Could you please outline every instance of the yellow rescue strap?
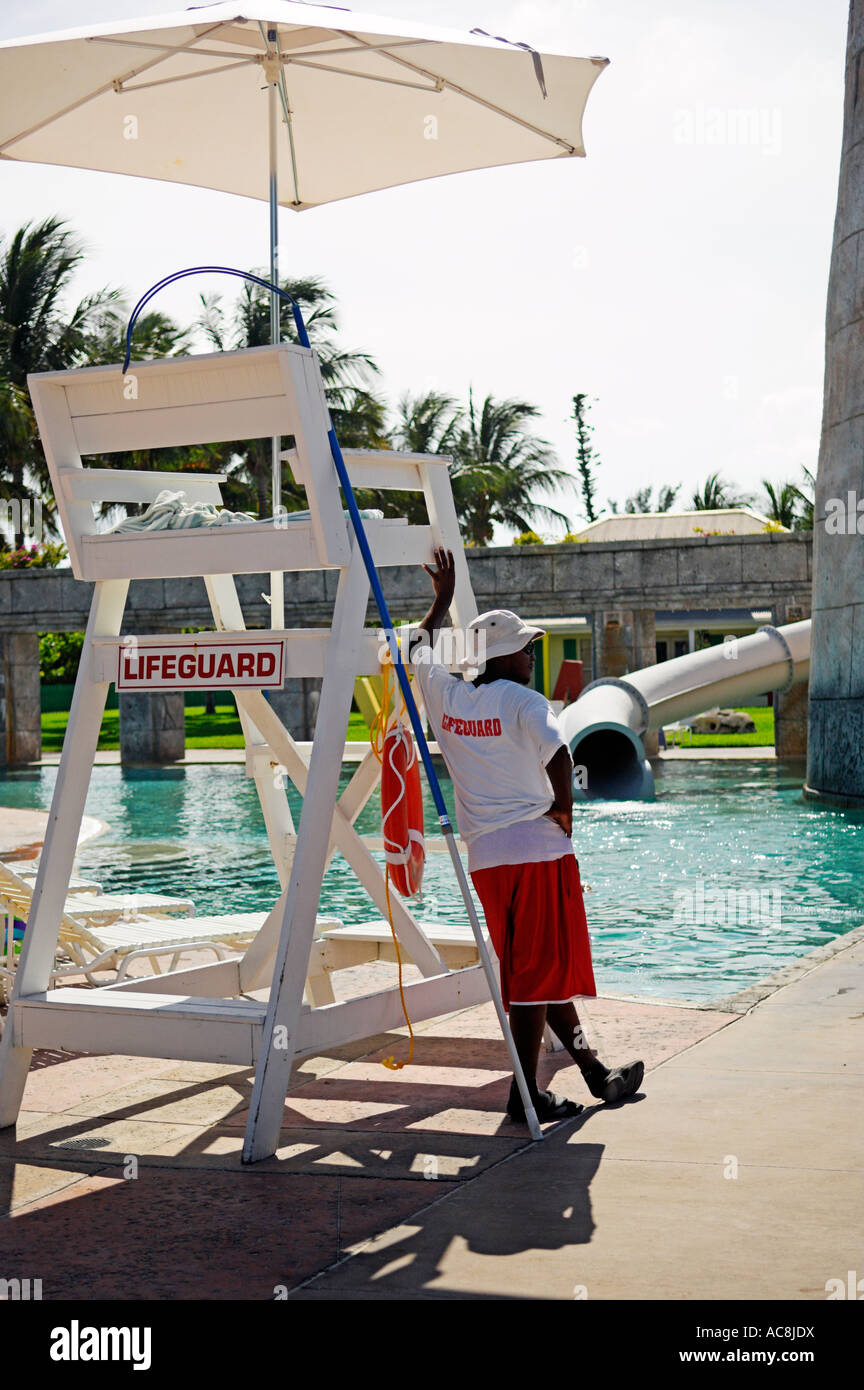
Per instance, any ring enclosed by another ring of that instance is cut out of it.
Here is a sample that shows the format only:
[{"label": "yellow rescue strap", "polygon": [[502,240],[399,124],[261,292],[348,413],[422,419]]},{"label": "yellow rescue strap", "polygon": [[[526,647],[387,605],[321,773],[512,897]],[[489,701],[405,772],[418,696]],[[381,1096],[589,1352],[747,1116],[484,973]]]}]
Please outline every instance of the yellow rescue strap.
[{"label": "yellow rescue strap", "polygon": [[[396,1061],[392,1055],[382,1060],[382,1065],[391,1070],[398,1070],[411,1063],[414,1049],[414,1032],[405,1001],[403,985],[403,965],[398,939],[394,927],[390,894],[390,867],[388,863],[385,867],[385,891],[388,917],[398,968],[398,984],[403,1013],[409,1033],[409,1051],[407,1061]],[[383,764],[386,736],[390,722],[391,684],[391,663],[388,655],[383,664],[382,677],[382,695],[380,707],[370,729],[371,746],[378,762]],[[404,699],[399,690],[400,707],[397,713],[394,709],[394,722],[401,722],[407,712]]]}]

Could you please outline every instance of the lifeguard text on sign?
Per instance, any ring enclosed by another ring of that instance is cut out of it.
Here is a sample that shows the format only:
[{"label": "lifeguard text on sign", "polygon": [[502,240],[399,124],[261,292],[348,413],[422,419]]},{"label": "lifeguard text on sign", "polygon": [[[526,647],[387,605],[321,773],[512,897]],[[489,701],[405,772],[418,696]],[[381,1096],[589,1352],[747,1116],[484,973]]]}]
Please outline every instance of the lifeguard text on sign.
[{"label": "lifeguard text on sign", "polygon": [[247,643],[196,644],[190,640],[190,644],[140,645],[131,641],[119,649],[116,688],[123,691],[142,690],[204,688],[281,688],[284,680],[284,647],[282,641],[264,641],[253,644]]}]

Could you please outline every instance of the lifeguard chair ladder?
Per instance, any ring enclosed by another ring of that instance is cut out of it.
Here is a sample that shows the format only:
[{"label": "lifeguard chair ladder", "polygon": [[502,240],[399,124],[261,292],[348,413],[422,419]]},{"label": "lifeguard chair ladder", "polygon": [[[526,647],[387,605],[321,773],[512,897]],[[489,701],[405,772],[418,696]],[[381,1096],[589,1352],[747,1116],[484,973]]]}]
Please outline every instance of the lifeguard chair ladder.
[{"label": "lifeguard chair ladder", "polygon": [[[386,911],[384,872],[354,828],[354,820],[379,781],[379,766],[370,749],[339,798],[338,786],[355,677],[380,672],[378,632],[364,627],[370,586],[340,495],[327,438],[329,419],[317,359],[308,348],[284,345],[132,365],[125,377],[117,366],[40,374],[28,380],[74,575],[95,587],[31,911],[0,1055],[0,1127],[16,1123],[33,1047],[237,1063],[257,1069],[243,1156],[248,1162],[275,1153],[292,1064],[300,1058],[401,1025],[402,1009],[397,989],[337,1003],[310,971],[322,879],[333,851],[340,850],[383,915]],[[247,771],[255,779],[281,892],[243,957],[97,989],[47,988],[106,698],[127,638],[120,636],[130,580],[203,576],[213,616],[213,633],[134,635],[140,655],[150,646],[218,645],[229,632],[233,644],[275,640],[282,644],[285,676],[323,676],[315,739],[308,761],[259,689],[234,689],[246,745]],[[294,436],[291,466],[307,493],[309,516],[181,530],[99,534],[93,503],[149,503],[168,485],[192,501],[221,502],[221,474],[106,469],[83,465],[87,455],[273,436]],[[346,450],[345,459],[353,486],[423,491],[429,523],[369,519],[365,528],[376,567],[430,563],[435,546],[452,548],[458,568],[453,621],[465,625],[476,613],[444,457]],[[246,630],[234,577],[239,574],[333,570],[339,579],[330,629]],[[489,998],[482,965],[450,970],[405,903],[392,894],[393,919],[400,946],[424,977],[404,987],[410,1017],[421,1021]],[[304,797],[296,835],[279,769],[283,769]],[[241,997],[270,983],[268,1004]]]}]

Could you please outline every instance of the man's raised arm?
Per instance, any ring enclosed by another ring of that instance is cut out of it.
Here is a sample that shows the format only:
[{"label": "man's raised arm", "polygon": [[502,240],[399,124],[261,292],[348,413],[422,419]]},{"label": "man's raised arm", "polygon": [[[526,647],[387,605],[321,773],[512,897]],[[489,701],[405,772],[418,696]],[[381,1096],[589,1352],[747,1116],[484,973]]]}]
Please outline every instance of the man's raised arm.
[{"label": "man's raised arm", "polygon": [[452,552],[437,548],[434,553],[435,563],[434,568],[424,564],[423,568],[431,576],[435,592],[435,597],[420,626],[411,637],[409,649],[409,660],[417,646],[427,641],[432,645],[438,630],[443,626],[453,599],[455,588],[455,564]]}]

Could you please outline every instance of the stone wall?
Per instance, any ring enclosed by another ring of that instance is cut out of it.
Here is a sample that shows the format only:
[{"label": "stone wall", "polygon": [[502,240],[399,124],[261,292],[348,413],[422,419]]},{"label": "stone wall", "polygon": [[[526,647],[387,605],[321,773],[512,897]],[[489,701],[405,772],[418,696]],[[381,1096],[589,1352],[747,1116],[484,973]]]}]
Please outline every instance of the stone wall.
[{"label": "stone wall", "polygon": [[[534,617],[570,616],[604,610],[686,609],[744,607],[775,609],[780,602],[809,605],[811,590],[811,533],[802,532],[635,542],[566,544],[537,547],[494,547],[467,551],[472,583],[480,610],[504,606]],[[74,579],[68,571],[0,571],[0,631],[84,631],[92,586]],[[153,632],[211,624],[203,580],[198,579],[138,580],[131,582],[124,631]],[[285,621],[290,627],[328,624],[336,594],[336,572],[306,571],[285,574]],[[395,621],[420,617],[433,597],[429,579],[420,566],[383,569],[382,584]],[[267,575],[244,575],[236,583],[249,626],[265,626],[269,620],[269,609],[261,596],[269,584]],[[370,602],[369,622],[376,617]]]},{"label": "stone wall", "polygon": [[[668,540],[473,549],[466,553],[479,608],[507,607],[532,618],[590,616],[595,636],[594,676],[617,675],[652,664],[655,659],[655,610],[754,608],[773,611],[777,624],[810,614],[811,542],[810,533],[770,534]],[[6,762],[35,761],[40,755],[37,631],[83,631],[93,586],[76,580],[68,571],[0,571],[0,667]],[[142,634],[210,626],[211,615],[202,578],[131,582],[123,631]],[[170,697],[139,696],[121,701],[121,744],[124,761],[167,761],[183,756],[181,705]],[[322,626],[330,621],[338,577],[336,572],[306,571],[285,574],[285,605],[287,626]],[[382,582],[394,621],[420,618],[432,598],[431,582],[420,566],[383,569]],[[312,737],[320,682],[292,680],[272,700],[295,737]],[[807,744],[799,692],[793,691],[778,701],[778,726],[783,747],[795,756]],[[249,627],[267,625],[270,611],[261,594],[268,589],[268,575],[243,575],[236,582]],[[378,619],[371,602],[367,622]]]}]

